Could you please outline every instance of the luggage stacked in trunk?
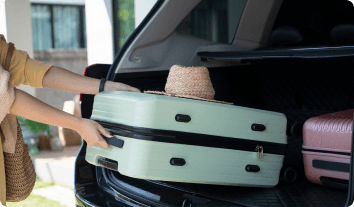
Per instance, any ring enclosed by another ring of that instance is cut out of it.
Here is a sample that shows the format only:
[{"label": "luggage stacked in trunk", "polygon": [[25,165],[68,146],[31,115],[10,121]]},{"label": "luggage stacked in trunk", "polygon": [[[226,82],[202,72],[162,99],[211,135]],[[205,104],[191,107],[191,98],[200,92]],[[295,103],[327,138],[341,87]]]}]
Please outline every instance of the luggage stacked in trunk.
[{"label": "luggage stacked in trunk", "polygon": [[89,163],[118,171],[124,175],[136,178],[167,181],[258,187],[273,187],[278,184],[287,144],[286,128],[287,120],[284,114],[280,113],[212,102],[150,94],[115,91],[105,91],[95,96],[91,119],[95,120],[116,136],[106,139],[108,143],[114,145],[111,149],[100,147],[91,147],[87,146],[86,159]]}]

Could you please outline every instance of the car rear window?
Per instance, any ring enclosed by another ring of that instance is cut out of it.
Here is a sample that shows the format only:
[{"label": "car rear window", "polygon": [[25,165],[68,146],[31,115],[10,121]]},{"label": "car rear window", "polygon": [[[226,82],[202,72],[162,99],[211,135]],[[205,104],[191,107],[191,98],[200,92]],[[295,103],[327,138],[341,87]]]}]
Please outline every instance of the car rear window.
[{"label": "car rear window", "polygon": [[184,19],[180,24],[177,29],[180,32],[200,38],[220,43],[231,44],[233,40],[238,27],[239,22],[244,8],[246,4],[247,0],[217,0],[219,1],[211,0],[202,0]]}]

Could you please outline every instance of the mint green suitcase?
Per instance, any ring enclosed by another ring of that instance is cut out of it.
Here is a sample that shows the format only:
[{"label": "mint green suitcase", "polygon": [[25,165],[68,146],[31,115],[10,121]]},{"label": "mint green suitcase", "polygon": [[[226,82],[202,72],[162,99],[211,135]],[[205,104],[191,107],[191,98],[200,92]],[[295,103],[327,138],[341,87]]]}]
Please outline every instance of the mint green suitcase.
[{"label": "mint green suitcase", "polygon": [[274,187],[279,181],[279,177],[287,145],[287,139],[286,132],[287,120],[284,114],[232,105],[159,95],[130,92],[109,91],[100,93],[95,96],[91,119],[95,120],[115,135],[111,138],[106,138],[107,142],[113,146],[109,150],[102,147],[87,147],[86,160],[93,165],[101,166],[118,171],[124,175],[135,178],[166,181],[242,186],[257,187]]}]

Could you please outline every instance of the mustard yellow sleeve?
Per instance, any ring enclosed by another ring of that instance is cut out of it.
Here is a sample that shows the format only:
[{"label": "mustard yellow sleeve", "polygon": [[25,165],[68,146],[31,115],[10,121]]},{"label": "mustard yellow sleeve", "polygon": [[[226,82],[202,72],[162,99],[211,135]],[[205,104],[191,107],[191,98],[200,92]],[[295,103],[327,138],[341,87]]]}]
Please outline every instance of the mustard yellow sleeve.
[{"label": "mustard yellow sleeve", "polygon": [[[9,69],[10,77],[10,81],[15,88],[21,85],[21,84],[28,85],[35,88],[43,88],[43,79],[45,74],[52,65],[51,65],[31,59],[25,51],[17,50],[15,46]],[[1,65],[5,64],[6,55],[7,53],[8,45],[3,35],[0,35],[0,61]]]},{"label": "mustard yellow sleeve", "polygon": [[29,85],[35,88],[43,88],[43,80],[45,73],[49,70],[52,65],[51,65],[41,62],[34,60],[28,57],[28,54],[27,56],[28,58],[27,59],[26,66],[24,70],[24,72],[26,79],[24,83],[21,84],[28,85]]}]

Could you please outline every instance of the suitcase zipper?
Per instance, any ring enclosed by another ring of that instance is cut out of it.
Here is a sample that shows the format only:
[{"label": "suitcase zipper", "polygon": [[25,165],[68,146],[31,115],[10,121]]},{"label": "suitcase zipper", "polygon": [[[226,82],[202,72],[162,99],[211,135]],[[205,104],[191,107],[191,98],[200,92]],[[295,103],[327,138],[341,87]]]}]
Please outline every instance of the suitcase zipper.
[{"label": "suitcase zipper", "polygon": [[155,129],[148,129],[136,127],[129,126],[116,123],[112,123],[104,121],[94,120],[105,128],[116,135],[125,137],[151,141],[181,144],[201,146],[208,147],[230,149],[243,151],[256,152],[258,159],[263,159],[264,153],[280,155],[285,155],[287,144],[274,143],[261,141],[249,140],[242,138],[238,138],[220,137],[212,135],[197,134],[174,131],[170,131]]},{"label": "suitcase zipper", "polygon": [[262,159],[263,157],[263,146],[258,146],[257,144],[256,149],[258,157],[258,159]]}]

